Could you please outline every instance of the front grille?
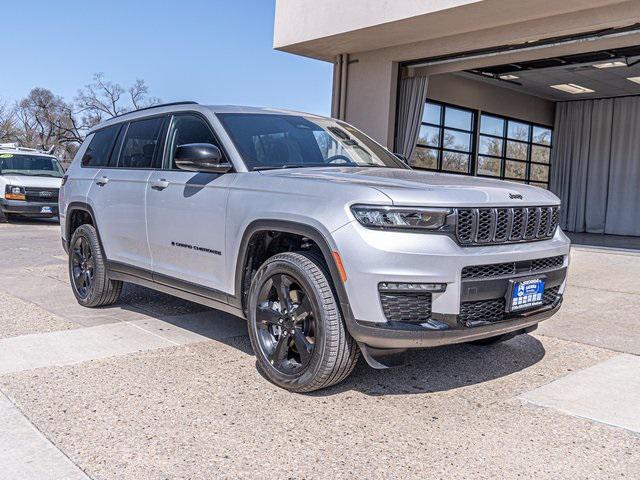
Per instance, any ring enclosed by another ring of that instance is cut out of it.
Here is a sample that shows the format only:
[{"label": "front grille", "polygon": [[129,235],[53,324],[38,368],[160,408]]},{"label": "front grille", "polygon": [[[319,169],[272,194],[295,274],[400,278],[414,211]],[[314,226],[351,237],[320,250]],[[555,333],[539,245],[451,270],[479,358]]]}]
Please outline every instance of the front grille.
[{"label": "front grille", "polygon": [[[509,314],[505,310],[506,302],[505,298],[487,300],[470,302],[462,302],[458,321],[467,327],[471,327],[477,325],[505,320]],[[543,295],[542,304],[539,309],[550,307],[555,305],[560,298],[558,286],[546,289]]]},{"label": "front grille", "polygon": [[561,267],[564,262],[564,256],[556,256],[532,260],[494,264],[468,266],[463,268],[461,275],[463,280],[468,279],[475,279],[490,278],[531,273],[549,270]]},{"label": "front grille", "polygon": [[380,293],[380,298],[384,314],[388,321],[407,322],[414,322],[421,323],[431,319],[431,308],[432,298],[431,293],[397,292],[391,293],[387,292]]},{"label": "front grille", "polygon": [[25,189],[25,193],[26,201],[32,202],[58,203],[59,189],[55,188],[49,188],[27,187]]},{"label": "front grille", "polygon": [[553,237],[559,221],[559,207],[550,207],[496,208],[474,208],[457,210],[456,237],[459,244],[463,246],[471,246],[501,244],[547,239]]}]

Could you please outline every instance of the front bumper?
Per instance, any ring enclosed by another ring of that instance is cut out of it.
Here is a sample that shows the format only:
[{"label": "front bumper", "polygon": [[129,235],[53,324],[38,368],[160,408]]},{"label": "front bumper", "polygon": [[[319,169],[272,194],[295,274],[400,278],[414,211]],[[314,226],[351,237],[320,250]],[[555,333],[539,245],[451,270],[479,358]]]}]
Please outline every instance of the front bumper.
[{"label": "front bumper", "polygon": [[[360,343],[377,348],[419,348],[466,342],[522,330],[550,317],[559,309],[565,286],[570,242],[558,228],[553,239],[528,243],[475,247],[461,247],[452,238],[442,235],[380,231],[366,229],[352,222],[332,233],[347,273],[347,281],[344,285],[349,304],[342,306],[350,333]],[[468,321],[460,307],[489,299],[502,299],[505,295],[509,279],[531,277],[522,273],[483,280],[461,278],[463,269],[469,266],[501,264],[511,262],[526,262],[551,257],[562,257],[562,264],[541,273],[557,294],[557,299],[535,309],[516,314],[506,314],[497,321]],[[410,283],[446,283],[446,291],[431,294],[431,313],[429,321],[389,321],[382,306],[378,285],[385,282]]]},{"label": "front bumper", "polygon": [[[0,208],[3,213],[37,217],[52,217],[58,215],[58,203],[46,202],[30,202],[18,200],[14,200],[0,199]],[[43,208],[51,210],[51,213],[43,212]]]},{"label": "front bumper", "polygon": [[465,327],[461,325],[450,326],[446,329],[436,329],[425,327],[419,324],[400,323],[402,322],[380,324],[360,322],[356,321],[351,325],[350,332],[358,341],[368,346],[381,349],[400,349],[434,347],[472,341],[518,331],[533,326],[555,314],[561,306],[562,300],[559,300],[557,304],[551,307],[521,314],[503,321],[472,327]]}]

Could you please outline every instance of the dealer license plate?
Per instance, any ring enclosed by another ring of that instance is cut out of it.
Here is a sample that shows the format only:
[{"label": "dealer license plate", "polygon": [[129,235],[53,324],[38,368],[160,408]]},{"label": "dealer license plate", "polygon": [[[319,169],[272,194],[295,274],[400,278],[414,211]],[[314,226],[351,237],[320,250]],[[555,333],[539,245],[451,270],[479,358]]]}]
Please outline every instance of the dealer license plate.
[{"label": "dealer license plate", "polygon": [[545,286],[545,280],[542,278],[535,278],[526,280],[512,281],[511,300],[509,304],[509,311],[519,311],[536,307],[542,305]]},{"label": "dealer license plate", "polygon": [[52,207],[46,206],[42,206],[41,209],[40,213],[45,214],[53,214]]}]

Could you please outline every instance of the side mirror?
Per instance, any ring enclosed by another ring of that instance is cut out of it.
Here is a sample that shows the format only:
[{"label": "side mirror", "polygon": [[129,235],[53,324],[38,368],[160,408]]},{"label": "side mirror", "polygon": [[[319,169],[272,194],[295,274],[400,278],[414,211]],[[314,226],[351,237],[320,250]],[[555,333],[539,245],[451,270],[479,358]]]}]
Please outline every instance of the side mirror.
[{"label": "side mirror", "polygon": [[402,154],[398,153],[394,153],[394,156],[400,160],[405,164],[408,165],[409,163],[408,159]]},{"label": "side mirror", "polygon": [[200,172],[221,173],[225,173],[232,169],[232,165],[223,161],[223,156],[221,150],[217,147],[211,144],[203,143],[195,143],[177,146],[174,158],[174,160],[177,167],[183,170]]}]

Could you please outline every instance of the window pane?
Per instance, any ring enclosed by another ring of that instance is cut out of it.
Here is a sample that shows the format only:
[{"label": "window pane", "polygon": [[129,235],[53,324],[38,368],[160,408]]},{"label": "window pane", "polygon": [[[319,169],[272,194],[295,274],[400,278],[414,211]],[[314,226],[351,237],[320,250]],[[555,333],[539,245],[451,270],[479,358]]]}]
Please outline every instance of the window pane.
[{"label": "window pane", "polygon": [[526,171],[527,163],[523,162],[511,161],[507,160],[505,166],[505,177],[516,179],[526,179]]},{"label": "window pane", "polygon": [[428,123],[439,125],[441,124],[441,111],[442,107],[437,104],[427,102],[425,106],[425,111],[424,109],[422,121]]},{"label": "window pane", "polygon": [[443,147],[446,148],[458,150],[461,150],[465,152],[470,152],[471,148],[471,135],[466,133],[450,130],[445,129],[444,133],[443,142]]},{"label": "window pane", "polygon": [[529,124],[508,120],[508,138],[513,139],[525,141],[529,141]]},{"label": "window pane", "polygon": [[447,151],[443,152],[442,166],[442,170],[454,172],[458,172],[469,173],[470,155],[454,152],[450,152]]},{"label": "window pane", "polygon": [[152,167],[159,141],[159,136],[163,121],[162,117],[133,122],[129,125],[122,149],[118,164],[118,168],[150,168]]},{"label": "window pane", "polygon": [[504,136],[504,120],[500,118],[495,117],[483,114],[481,117],[480,133],[487,134],[499,136]]},{"label": "window pane", "polygon": [[416,148],[409,163],[412,167],[416,168],[420,168],[437,169],[437,163],[438,151],[434,149],[425,148],[421,147],[416,147]]},{"label": "window pane", "polygon": [[533,132],[532,141],[539,144],[550,145],[551,143],[552,132],[551,129],[541,127],[533,126]]},{"label": "window pane", "polygon": [[506,157],[510,158],[522,160],[527,160],[528,150],[528,144],[520,142],[508,141],[507,142]]},{"label": "window pane", "polygon": [[481,155],[485,155],[502,156],[503,140],[498,138],[490,137],[480,136],[479,147],[479,152]]},{"label": "window pane", "polygon": [[548,166],[544,165],[539,165],[531,164],[531,181],[547,182],[548,180],[549,170]]},{"label": "window pane", "polygon": [[422,125],[419,132],[418,143],[422,145],[434,146],[436,147],[440,146],[440,133],[441,129],[437,127]]},{"label": "window pane", "polygon": [[534,162],[549,163],[550,153],[550,148],[534,145],[532,145],[532,155],[531,160]]},{"label": "window pane", "polygon": [[108,165],[109,155],[111,149],[121,125],[115,125],[96,132],[95,133],[81,161],[81,165],[85,167],[99,167]]},{"label": "window pane", "polygon": [[177,115],[173,120],[168,138],[168,146],[167,151],[170,159],[169,164],[172,168],[176,168],[174,162],[174,154],[178,146],[194,143],[205,143],[217,145],[216,140],[206,122],[200,117],[193,115]]},{"label": "window pane", "polygon": [[476,174],[481,175],[500,176],[501,159],[488,157],[478,157],[477,170]]},{"label": "window pane", "polygon": [[450,107],[446,107],[445,112],[445,126],[455,128],[471,131],[472,129],[472,113],[468,111]]}]

